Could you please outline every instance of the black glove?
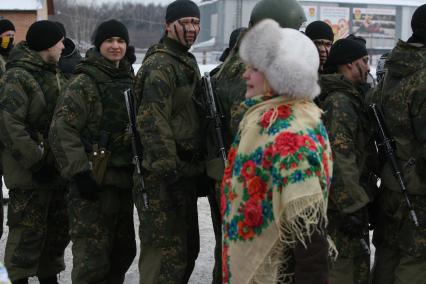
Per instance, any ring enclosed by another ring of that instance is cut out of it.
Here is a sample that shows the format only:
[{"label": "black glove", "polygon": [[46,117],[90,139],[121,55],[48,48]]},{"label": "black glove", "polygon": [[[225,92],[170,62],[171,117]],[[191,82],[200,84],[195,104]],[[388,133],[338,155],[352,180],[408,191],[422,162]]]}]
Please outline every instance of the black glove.
[{"label": "black glove", "polygon": [[73,178],[77,188],[82,198],[91,201],[96,201],[98,198],[98,194],[100,190],[95,180],[92,176],[90,171],[86,171],[75,174]]},{"label": "black glove", "polygon": [[136,61],[137,59],[135,53],[135,47],[130,45],[128,45],[126,51],[125,55],[126,59],[130,62],[129,63],[133,65]]},{"label": "black glove", "polygon": [[364,232],[367,227],[367,225],[364,217],[363,216],[362,212],[357,211],[351,214],[346,215],[343,219],[342,221],[341,228],[344,233],[354,238],[361,238],[364,236]]},{"label": "black glove", "polygon": [[54,166],[47,164],[44,165],[38,169],[33,171],[32,176],[35,181],[42,184],[51,181],[52,177],[59,174],[57,170]]}]

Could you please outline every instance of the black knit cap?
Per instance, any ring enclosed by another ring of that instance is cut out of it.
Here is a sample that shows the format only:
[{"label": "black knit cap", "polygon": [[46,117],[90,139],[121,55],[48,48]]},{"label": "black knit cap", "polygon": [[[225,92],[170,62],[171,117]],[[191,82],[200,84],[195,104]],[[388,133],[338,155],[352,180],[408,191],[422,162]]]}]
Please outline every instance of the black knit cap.
[{"label": "black knit cap", "polygon": [[187,17],[191,17],[200,18],[200,11],[198,6],[193,2],[189,0],[177,0],[168,5],[165,18],[167,24],[171,23],[179,19]]},{"label": "black knit cap", "polygon": [[327,60],[325,66],[326,68],[341,65],[352,62],[367,55],[368,55],[367,49],[364,45],[359,42],[355,40],[344,38],[346,39],[341,39],[335,42],[332,46]]},{"label": "black knit cap", "polygon": [[0,22],[0,34],[4,33],[5,32],[10,30],[15,31],[15,27],[12,22],[6,19],[1,19]]},{"label": "black knit cap", "polygon": [[426,4],[423,4],[423,5],[417,8],[412,16],[411,25],[413,32],[417,30],[426,30]]},{"label": "black knit cap", "polygon": [[326,23],[322,21],[314,21],[307,26],[305,32],[306,36],[307,36],[312,40],[326,39],[327,40],[334,41],[334,34],[332,28]]},{"label": "black knit cap", "polygon": [[45,50],[53,46],[61,40],[64,36],[61,30],[58,25],[54,22],[46,20],[41,20],[43,21],[38,21],[32,24],[28,30],[26,36],[26,40],[29,48],[36,51],[40,51]]},{"label": "black knit cap", "polygon": [[99,50],[100,45],[107,39],[113,37],[119,37],[123,39],[126,43],[128,46],[129,44],[129,36],[128,31],[125,25],[118,21],[114,19],[113,19],[101,23],[97,28],[95,31],[93,39],[93,43],[98,50]]}]

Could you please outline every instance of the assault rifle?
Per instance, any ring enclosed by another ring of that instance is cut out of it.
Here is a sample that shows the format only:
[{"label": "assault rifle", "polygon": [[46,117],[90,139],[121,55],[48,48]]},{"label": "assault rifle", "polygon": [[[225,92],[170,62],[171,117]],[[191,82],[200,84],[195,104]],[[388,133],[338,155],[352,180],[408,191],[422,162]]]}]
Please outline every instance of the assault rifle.
[{"label": "assault rifle", "polygon": [[131,89],[127,89],[124,93],[126,107],[129,119],[129,123],[128,127],[130,136],[131,136],[133,155],[134,162],[137,170],[137,174],[139,181],[138,187],[141,187],[137,190],[142,194],[143,202],[145,209],[148,209],[149,205],[142,172],[143,167],[142,166],[142,161],[143,153],[142,155],[143,147],[140,138],[139,134],[136,127],[136,111],[134,103],[134,98],[133,93]]},{"label": "assault rifle", "polygon": [[383,153],[390,165],[392,169],[393,174],[397,181],[403,195],[409,211],[412,220],[415,226],[418,227],[419,223],[415,212],[411,202],[408,196],[406,184],[402,173],[396,159],[395,152],[396,152],[394,140],[388,135],[382,114],[375,104],[371,104],[369,107],[369,110],[373,116],[376,128],[376,141],[379,152]]},{"label": "assault rifle", "polygon": [[209,73],[205,71],[203,78],[202,77],[204,87],[204,91],[205,101],[207,103],[208,113],[207,118],[211,119],[214,123],[216,140],[219,151],[225,167],[227,163],[227,156],[223,140],[222,131],[222,124],[221,119],[223,118],[221,113],[217,109],[215,97],[213,91]]}]

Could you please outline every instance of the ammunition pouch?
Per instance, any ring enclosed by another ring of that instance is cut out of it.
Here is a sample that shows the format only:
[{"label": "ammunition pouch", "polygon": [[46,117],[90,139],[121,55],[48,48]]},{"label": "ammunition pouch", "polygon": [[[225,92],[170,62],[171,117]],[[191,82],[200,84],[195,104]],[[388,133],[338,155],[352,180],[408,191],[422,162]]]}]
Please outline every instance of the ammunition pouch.
[{"label": "ammunition pouch", "polygon": [[103,148],[99,149],[97,144],[96,144],[94,145],[93,146],[93,150],[90,155],[89,159],[91,163],[92,170],[92,174],[94,178],[98,185],[102,185],[105,175],[111,154],[111,152]]}]

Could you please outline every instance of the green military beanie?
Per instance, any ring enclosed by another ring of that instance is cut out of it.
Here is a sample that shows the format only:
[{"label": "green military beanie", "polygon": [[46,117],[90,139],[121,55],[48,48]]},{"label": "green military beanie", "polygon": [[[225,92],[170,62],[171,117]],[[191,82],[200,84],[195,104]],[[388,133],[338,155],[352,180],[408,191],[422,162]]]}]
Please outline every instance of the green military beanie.
[{"label": "green military beanie", "polygon": [[251,13],[250,20],[250,25],[252,26],[264,19],[271,19],[276,21],[283,28],[288,28],[299,29],[302,24],[306,21],[306,17],[302,7],[297,0],[262,0],[256,4]]},{"label": "green military beanie", "polygon": [[339,40],[334,43],[330,50],[329,56],[325,64],[325,68],[336,67],[343,64],[350,63],[358,59],[368,55],[368,53],[365,45],[356,40],[344,38]]},{"label": "green military beanie", "polygon": [[426,4],[423,4],[423,5],[417,8],[412,16],[411,25],[413,32],[414,32],[417,30],[422,30],[426,31]]},{"label": "green military beanie", "polygon": [[15,31],[15,27],[12,22],[6,19],[1,19],[0,22],[0,35],[4,33],[5,32],[10,30]]},{"label": "green military beanie", "polygon": [[26,35],[26,40],[29,48],[35,51],[40,51],[45,50],[53,46],[61,40],[64,36],[64,35],[58,25],[54,22],[46,20],[42,20],[36,22],[31,25]]},{"label": "green military beanie", "polygon": [[100,45],[108,38],[117,37],[121,38],[125,41],[128,46],[129,44],[129,36],[128,31],[125,25],[118,21],[114,19],[107,21],[101,23],[95,31],[93,39],[93,43],[95,47],[99,50]]},{"label": "green military beanie", "polygon": [[322,21],[315,21],[311,23],[306,27],[305,34],[312,40],[318,40],[323,39],[330,40],[332,43],[334,40],[334,34],[332,29],[331,26],[326,23]]},{"label": "green military beanie", "polygon": [[189,0],[177,0],[168,5],[165,18],[167,24],[171,23],[179,19],[187,17],[191,17],[200,18],[200,12],[198,6],[193,2]]}]

